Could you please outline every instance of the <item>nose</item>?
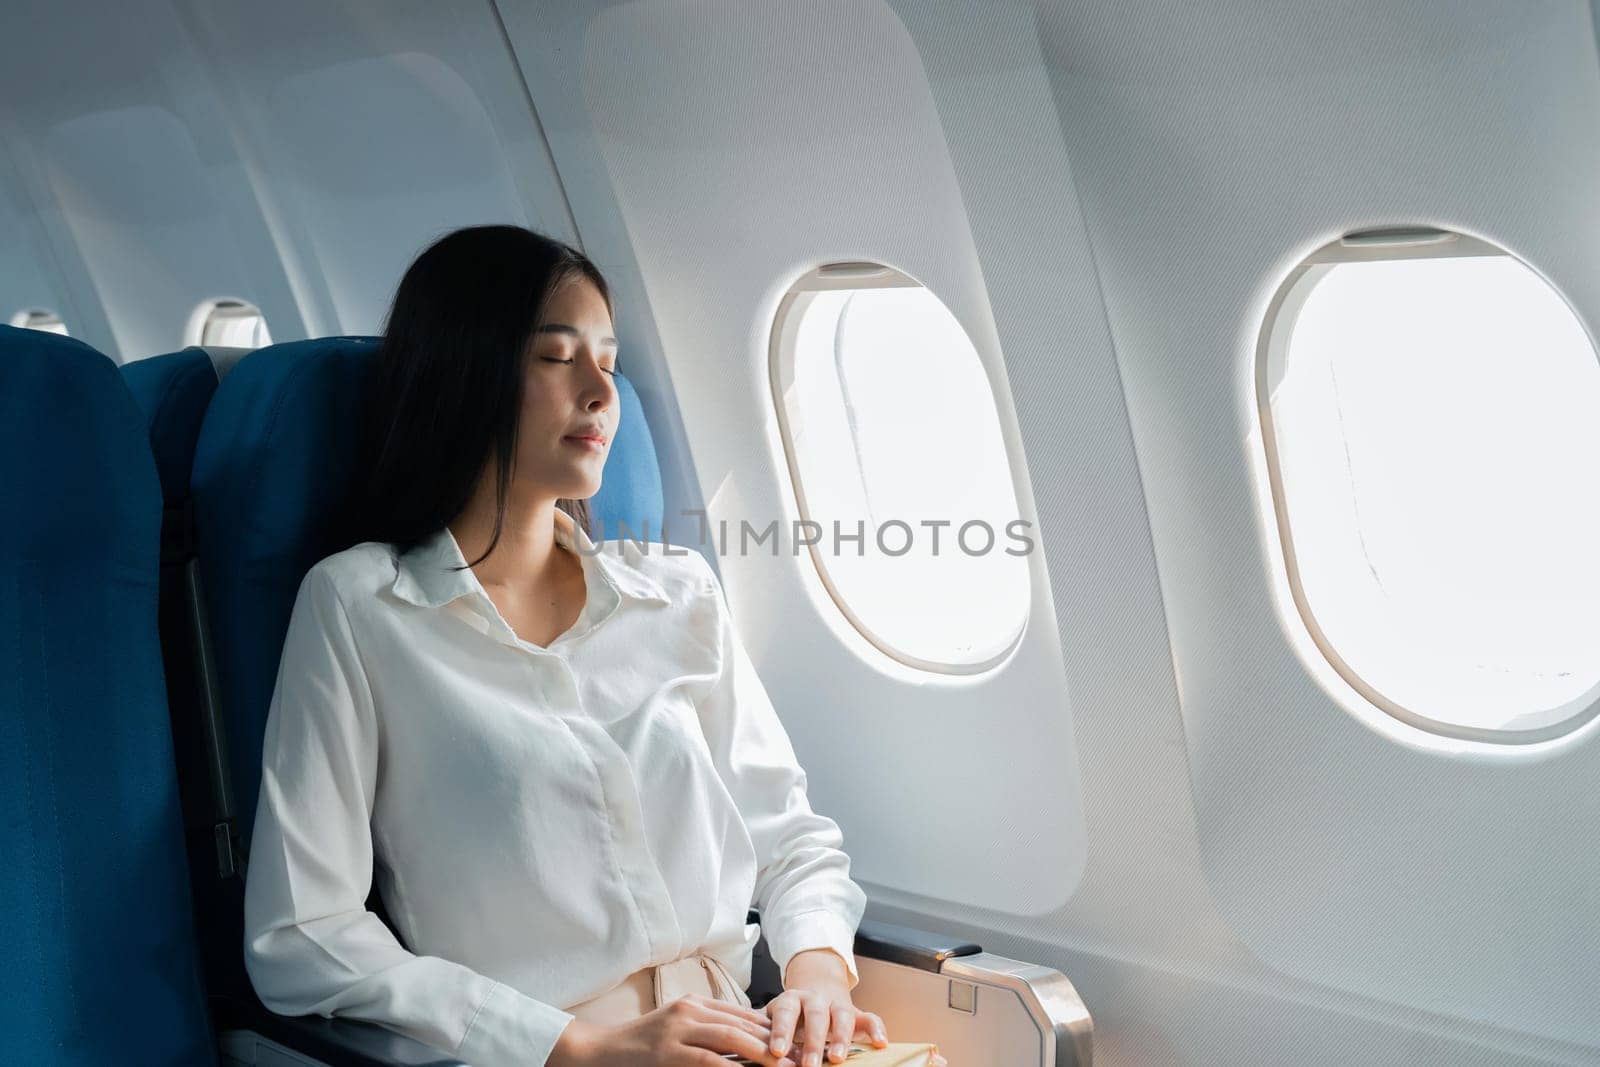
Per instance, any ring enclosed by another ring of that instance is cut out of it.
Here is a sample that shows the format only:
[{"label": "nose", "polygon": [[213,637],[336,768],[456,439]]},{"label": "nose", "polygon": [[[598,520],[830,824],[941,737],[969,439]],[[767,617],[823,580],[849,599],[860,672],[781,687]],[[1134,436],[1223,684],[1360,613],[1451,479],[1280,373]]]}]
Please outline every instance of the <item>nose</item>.
[{"label": "nose", "polygon": [[617,402],[618,392],[613,377],[600,368],[598,362],[589,364],[589,371],[584,385],[583,404],[584,410],[590,413],[604,412]]}]

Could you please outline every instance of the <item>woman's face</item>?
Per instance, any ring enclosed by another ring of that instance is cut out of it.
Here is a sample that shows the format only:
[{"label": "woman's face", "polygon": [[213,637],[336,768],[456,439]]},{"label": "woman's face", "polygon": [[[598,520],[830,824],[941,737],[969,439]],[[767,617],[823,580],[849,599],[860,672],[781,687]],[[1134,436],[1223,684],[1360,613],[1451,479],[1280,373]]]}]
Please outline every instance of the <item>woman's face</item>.
[{"label": "woman's face", "polygon": [[617,343],[605,301],[595,284],[580,275],[566,280],[550,297],[544,315],[544,325],[531,336],[525,356],[525,371],[514,479],[557,498],[587,499],[600,488],[603,467],[619,421],[618,393],[612,375],[616,369]]}]

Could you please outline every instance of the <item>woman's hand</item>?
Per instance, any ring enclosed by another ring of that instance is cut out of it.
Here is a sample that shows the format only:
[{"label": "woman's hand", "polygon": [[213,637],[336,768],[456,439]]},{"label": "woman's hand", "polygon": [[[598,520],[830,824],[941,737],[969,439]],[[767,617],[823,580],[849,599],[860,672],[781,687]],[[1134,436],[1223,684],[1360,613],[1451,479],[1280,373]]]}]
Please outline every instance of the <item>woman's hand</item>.
[{"label": "woman's hand", "polygon": [[574,1019],[567,1024],[547,1060],[547,1067],[731,1067],[723,1055],[730,1052],[767,1067],[797,1067],[794,1060],[767,1051],[772,1028],[764,1012],[697,994],[688,994],[623,1024],[610,1026]]},{"label": "woman's hand", "polygon": [[[828,1064],[844,1062],[850,1046],[859,1037],[880,1049],[889,1043],[881,1017],[855,1008],[850,993],[849,972],[842,957],[827,948],[802,951],[791,958],[783,977],[786,990],[764,1006],[771,1023],[768,1051],[774,1056],[786,1054],[802,1067],[821,1067],[825,1058]],[[930,1067],[947,1067],[947,1061],[936,1053],[929,1059]]]}]

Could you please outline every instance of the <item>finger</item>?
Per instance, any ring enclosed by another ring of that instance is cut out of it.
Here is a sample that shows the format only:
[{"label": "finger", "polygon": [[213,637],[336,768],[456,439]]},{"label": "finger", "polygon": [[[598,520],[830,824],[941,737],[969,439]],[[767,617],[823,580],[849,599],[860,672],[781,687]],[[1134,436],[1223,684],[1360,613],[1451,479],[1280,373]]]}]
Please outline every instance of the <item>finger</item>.
[{"label": "finger", "polygon": [[690,993],[679,999],[689,1000],[706,1007],[745,1020],[765,1026],[769,1023],[768,1015],[764,1010],[747,1007],[739,1003],[701,994]]},{"label": "finger", "polygon": [[802,1067],[820,1067],[826,1043],[830,1019],[829,1002],[818,994],[805,998],[802,1009],[803,1045],[801,1061]]},{"label": "finger", "polygon": [[857,1010],[852,1006],[840,1004],[833,1007],[828,1032],[828,1044],[827,1055],[830,1061],[835,1063],[843,1062],[848,1051],[855,1029]]},{"label": "finger", "polygon": [[770,1020],[763,1012],[745,1008],[739,1004],[696,994],[689,994],[679,999],[693,1006],[697,1017],[705,1021],[739,1026],[766,1041],[770,1032]]},{"label": "finger", "polygon": [[[761,1064],[773,1067],[779,1063],[779,1058],[772,1055],[767,1048],[764,1040],[732,1026],[714,1023],[700,1023],[689,1029],[684,1038],[684,1044],[694,1047],[706,1049],[718,1054],[732,1053]],[[718,1067],[727,1067],[727,1061],[723,1060]]]},{"label": "finger", "polygon": [[723,1002],[708,1004],[705,1016],[707,1021],[736,1026],[754,1035],[763,1042],[768,1042],[772,1031],[770,1021],[766,1016],[758,1013],[752,1018],[748,1012],[736,1010],[736,1006],[730,1005],[724,1006]]},{"label": "finger", "polygon": [[686,1049],[681,1052],[681,1057],[673,1062],[680,1062],[693,1067],[728,1067],[729,1061],[716,1053],[703,1049]]},{"label": "finger", "polygon": [[798,994],[791,995],[787,991],[767,1004],[771,1030],[769,1039],[771,1051],[779,1056],[787,1052],[794,1044],[796,1024],[800,1015],[800,1002]]},{"label": "finger", "polygon": [[769,1016],[767,1012],[761,1009],[750,1008],[736,1002],[707,997],[707,1003],[731,1015],[765,1026],[769,1024]]},{"label": "finger", "polygon": [[735,1027],[751,1035],[764,1045],[770,1044],[772,1030],[764,1023],[755,1023],[740,1017],[735,1017],[718,1014],[708,1013],[707,1021]]},{"label": "finger", "polygon": [[874,1013],[866,1011],[858,1011],[856,1021],[855,1033],[880,1046],[888,1043],[885,1026],[880,1016]]}]

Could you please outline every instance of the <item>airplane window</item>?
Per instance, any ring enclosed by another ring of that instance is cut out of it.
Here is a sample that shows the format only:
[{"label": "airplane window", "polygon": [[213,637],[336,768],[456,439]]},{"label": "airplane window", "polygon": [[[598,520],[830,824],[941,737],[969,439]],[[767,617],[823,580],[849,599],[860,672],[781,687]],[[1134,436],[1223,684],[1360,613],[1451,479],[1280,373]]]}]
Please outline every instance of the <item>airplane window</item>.
[{"label": "airplane window", "polygon": [[989,378],[974,346],[953,313],[930,291],[900,272],[875,264],[835,264],[811,272],[791,289],[780,308],[773,335],[773,385],[781,430],[801,514],[814,528],[796,522],[829,593],[848,620],[879,649],[912,666],[948,673],[971,673],[992,666],[1015,645],[1029,608],[1027,555],[1035,541],[1019,517],[1010,463]]},{"label": "airplane window", "polygon": [[273,344],[262,312],[253,305],[240,300],[220,299],[203,303],[191,317],[184,343],[191,345],[248,348],[254,349]]},{"label": "airplane window", "polygon": [[68,336],[68,331],[62,319],[54,312],[43,309],[27,309],[13,314],[8,323],[15,327],[33,329],[64,336]]},{"label": "airplane window", "polygon": [[1295,605],[1322,652],[1345,679],[1377,706],[1414,725],[1456,737],[1520,743],[1555,736],[1593,717],[1600,683],[1600,459],[1600,368],[1591,336],[1562,296],[1529,267],[1500,248],[1463,234],[1415,229],[1351,234],[1315,253],[1281,288],[1263,334],[1256,379],[1271,490]]}]

